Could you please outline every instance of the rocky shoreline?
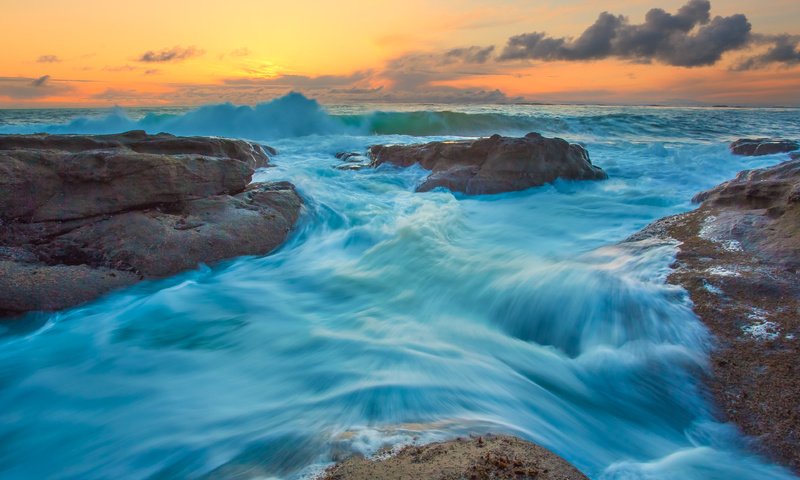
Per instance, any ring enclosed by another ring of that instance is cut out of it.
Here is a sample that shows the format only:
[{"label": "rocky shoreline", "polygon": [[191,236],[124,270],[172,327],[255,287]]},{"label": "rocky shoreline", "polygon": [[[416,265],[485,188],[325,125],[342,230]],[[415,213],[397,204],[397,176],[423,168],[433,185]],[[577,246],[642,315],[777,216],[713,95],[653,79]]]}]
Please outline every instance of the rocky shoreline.
[{"label": "rocky shoreline", "polygon": [[319,480],[362,480],[385,479],[409,480],[426,479],[449,480],[472,479],[491,479],[584,480],[588,479],[581,472],[557,455],[539,446],[515,437],[500,435],[485,435],[434,443],[420,446],[410,445],[390,454],[371,458],[355,456],[331,467],[322,474]]},{"label": "rocky shoreline", "polygon": [[[668,282],[685,288],[689,293],[697,315],[714,335],[716,341],[711,354],[711,371],[706,382],[725,420],[732,421],[754,440],[752,448],[800,473],[800,367],[797,361],[800,356],[800,244],[800,160],[793,156],[791,160],[769,168],[741,172],[737,177],[695,197],[700,206],[696,210],[657,221],[629,239],[633,241],[651,237],[677,240],[680,245]],[[774,146],[760,149],[749,143],[752,156],[764,151],[775,153]],[[783,148],[791,150],[797,145],[782,141]],[[731,145],[734,152],[741,151],[741,141]]]},{"label": "rocky shoreline", "polygon": [[250,184],[255,169],[268,166],[271,148],[236,140],[200,137],[177,137],[167,134],[149,135],[139,130],[116,135],[0,135],[0,315],[16,315],[33,310],[57,310],[84,303],[112,290],[146,279],[166,277],[208,263],[238,256],[266,254],[281,245],[299,217],[302,201],[289,182]]},{"label": "rocky shoreline", "polygon": [[[116,135],[0,135],[0,316],[39,310],[56,310],[84,303],[110,291],[146,279],[166,277],[208,263],[238,256],[267,254],[283,243],[299,218],[303,201],[289,182],[250,184],[255,169],[269,166],[272,149],[244,141],[199,137],[179,137],[134,131]],[[707,384],[725,418],[735,423],[754,440],[753,448],[800,473],[800,311],[800,160],[794,152],[786,162],[770,168],[742,172],[735,178],[697,196],[697,210],[659,220],[629,239],[633,241],[656,237],[681,243],[668,282],[684,287],[690,294],[696,313],[716,337]],[[418,164],[432,172],[416,189],[421,192],[441,187],[470,195],[514,191],[558,180],[599,180],[607,177],[581,146],[531,133],[520,139],[496,136],[470,141],[372,147],[367,154],[337,154],[346,169],[377,166],[387,163],[403,167]],[[326,470],[323,479],[398,478],[496,478],[585,479],[584,475],[552,452],[515,437],[487,435],[405,448],[376,458],[351,457]],[[733,153],[752,156],[792,152],[799,144],[787,140],[743,139],[731,145]]]}]

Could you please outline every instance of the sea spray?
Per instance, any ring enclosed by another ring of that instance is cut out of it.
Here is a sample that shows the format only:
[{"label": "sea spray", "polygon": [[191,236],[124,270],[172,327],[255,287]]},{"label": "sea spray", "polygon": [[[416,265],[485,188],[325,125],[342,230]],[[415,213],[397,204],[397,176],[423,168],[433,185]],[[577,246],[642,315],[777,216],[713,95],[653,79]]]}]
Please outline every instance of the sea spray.
[{"label": "sea spray", "polygon": [[[565,137],[572,141],[617,142],[621,140],[637,142],[681,142],[689,140],[704,142],[714,138],[730,140],[742,136],[772,136],[775,123],[783,126],[782,134],[790,138],[800,137],[800,132],[795,121],[797,109],[742,109],[604,106],[502,105],[403,105],[323,106],[299,93],[294,92],[253,106],[224,104],[197,107],[131,108],[62,111],[50,109],[34,110],[0,110],[0,133],[111,133],[139,129],[152,133],[168,132],[180,135],[209,135],[265,140],[316,135],[406,136],[419,137],[442,136],[477,136],[494,134],[521,135],[532,131]],[[742,126],[742,130],[736,131],[735,125]]]}]

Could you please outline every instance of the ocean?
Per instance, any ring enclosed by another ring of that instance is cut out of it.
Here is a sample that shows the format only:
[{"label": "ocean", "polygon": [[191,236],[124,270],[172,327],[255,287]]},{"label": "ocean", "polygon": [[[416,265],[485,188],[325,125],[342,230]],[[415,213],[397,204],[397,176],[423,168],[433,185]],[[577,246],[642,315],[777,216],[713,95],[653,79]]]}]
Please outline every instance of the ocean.
[{"label": "ocean", "polygon": [[[789,472],[747,451],[747,440],[730,424],[720,423],[700,380],[709,363],[710,334],[692,312],[686,291],[664,283],[678,246],[654,241],[619,243],[654,220],[694,208],[691,197],[745,170],[785,161],[785,155],[750,158],[730,155],[727,143],[741,137],[773,136],[800,138],[798,109],[773,109],[518,105],[322,105],[297,93],[252,107],[227,105],[181,108],[0,110],[0,133],[110,133],[132,130],[246,138],[275,147],[274,167],[257,171],[254,181],[288,180],[296,185],[305,202],[302,218],[287,243],[267,257],[243,257],[118,291],[81,307],[55,313],[37,313],[0,325],[0,478],[201,478],[222,465],[239,465],[266,478],[308,479],[346,452],[375,453],[381,446],[452,438],[471,433],[509,433],[539,443],[566,458],[593,479],[741,479],[794,478]],[[582,144],[610,177],[606,182],[566,182],[500,195],[466,196],[445,191],[413,193],[426,172],[418,167],[338,171],[335,152],[364,152],[369,145],[469,138],[493,134],[520,135],[532,131]]]}]

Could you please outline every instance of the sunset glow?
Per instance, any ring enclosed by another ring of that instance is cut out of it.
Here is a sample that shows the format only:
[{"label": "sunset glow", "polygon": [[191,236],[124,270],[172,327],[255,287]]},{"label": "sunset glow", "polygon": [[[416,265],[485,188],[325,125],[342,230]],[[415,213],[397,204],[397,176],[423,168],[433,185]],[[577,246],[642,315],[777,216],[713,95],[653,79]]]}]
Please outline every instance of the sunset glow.
[{"label": "sunset glow", "polygon": [[[517,102],[800,105],[800,53],[797,46],[799,32],[791,20],[800,17],[800,2],[784,0],[767,0],[755,6],[752,2],[717,0],[711,3],[709,20],[699,21],[687,35],[694,35],[717,17],[744,16],[751,27],[741,38],[726,37],[719,59],[688,67],[678,53],[653,50],[652,55],[618,45],[603,54],[578,52],[575,41],[603,12],[627,17],[620,28],[640,25],[653,7],[675,15],[687,2],[668,0],[537,2],[438,1],[372,2],[345,0],[338,2],[263,2],[251,0],[158,2],[150,0],[135,3],[82,0],[71,2],[4,0],[0,31],[4,47],[0,59],[0,107],[146,105],[191,105],[226,101],[251,105],[294,90],[327,103],[376,102]],[[526,48],[525,58],[509,58],[509,39],[516,36],[529,41],[532,33],[542,33],[546,40],[567,39],[559,51],[541,51],[544,42]],[[785,37],[783,57],[767,61],[766,54],[781,42]],[[625,33],[618,30],[615,42]]]}]

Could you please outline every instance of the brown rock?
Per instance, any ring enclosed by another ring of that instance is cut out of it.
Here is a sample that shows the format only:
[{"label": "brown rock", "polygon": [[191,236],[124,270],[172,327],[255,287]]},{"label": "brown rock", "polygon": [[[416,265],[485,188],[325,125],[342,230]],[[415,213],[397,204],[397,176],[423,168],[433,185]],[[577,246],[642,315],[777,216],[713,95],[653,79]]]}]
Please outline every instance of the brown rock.
[{"label": "brown rock", "polygon": [[407,480],[430,479],[449,480],[472,479],[496,479],[587,480],[584,475],[559,456],[537,445],[514,437],[489,435],[482,437],[464,438],[421,446],[407,446],[394,455],[377,459],[366,459],[362,457],[353,457],[330,468],[323,475],[321,480],[362,480],[385,479]]},{"label": "brown rock", "polygon": [[755,139],[740,139],[733,142],[730,146],[731,152],[737,155],[750,156],[759,156],[790,152],[800,149],[800,144],[792,140],[761,138]]},{"label": "brown rock", "polygon": [[690,293],[695,312],[717,338],[711,356],[712,376],[706,380],[726,419],[735,422],[747,434],[755,439],[755,449],[800,473],[800,358],[800,232],[800,160],[792,160],[770,168],[741,172],[737,177],[695,197],[702,205],[695,211],[663,219],[649,226],[632,240],[653,236],[672,238],[681,242],[669,282],[683,286]]},{"label": "brown rock", "polygon": [[[298,218],[302,201],[289,182],[250,184],[254,166],[266,165],[267,158],[261,148],[241,141],[218,139],[186,138],[162,134],[152,136],[131,132],[113,136],[0,136],[0,176],[0,231],[0,313],[19,313],[32,310],[53,310],[80,304],[113,289],[134,283],[140,279],[163,277],[196,267],[199,262],[209,263],[236,256],[266,254],[282,243]],[[163,146],[169,153],[155,153],[157,144]],[[202,153],[181,153],[181,144],[189,151]]]},{"label": "brown rock", "polygon": [[592,165],[587,152],[583,147],[558,138],[546,138],[536,133],[531,133],[521,138],[503,137],[499,135],[470,141],[436,142],[419,145],[377,145],[368,149],[372,167],[387,163],[403,167],[407,167],[417,163],[433,173],[417,187],[417,191],[428,191],[437,187],[444,187],[454,191],[470,194],[488,194],[520,190],[552,182],[559,178],[570,180],[597,180],[607,178],[607,174],[599,167]]},{"label": "brown rock", "polygon": [[249,182],[255,168],[268,165],[268,158],[259,146],[236,140],[217,139],[185,138],[162,134],[151,137],[137,131],[119,135],[92,136],[58,135],[20,135],[0,136],[0,218],[12,219],[21,217],[28,221],[68,220],[220,194],[241,192]]}]

